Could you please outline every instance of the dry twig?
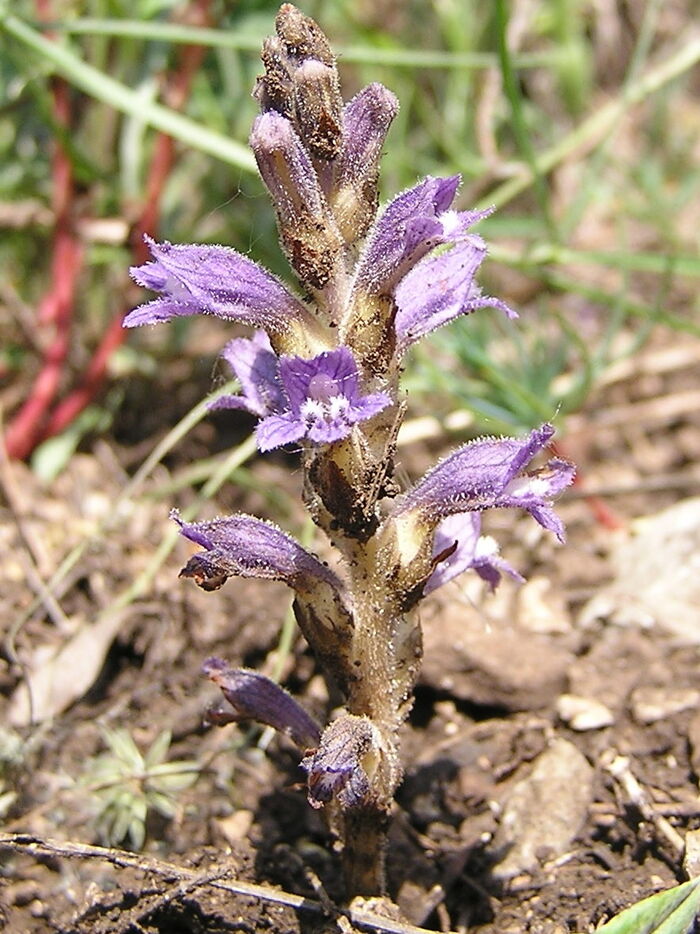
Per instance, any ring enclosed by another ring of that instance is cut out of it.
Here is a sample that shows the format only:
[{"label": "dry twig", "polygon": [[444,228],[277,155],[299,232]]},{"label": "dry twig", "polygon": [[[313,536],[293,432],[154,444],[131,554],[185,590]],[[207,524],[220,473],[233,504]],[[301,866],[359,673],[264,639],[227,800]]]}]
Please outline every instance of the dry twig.
[{"label": "dry twig", "polygon": [[685,842],[683,838],[663,815],[655,809],[645,790],[633,774],[630,767],[630,761],[628,757],[612,754],[609,759],[604,763],[604,767],[619,785],[628,802],[636,807],[644,819],[652,824],[659,836],[666,839],[678,856],[683,855],[685,848]]},{"label": "dry twig", "polygon": [[[236,880],[225,880],[210,872],[201,873],[147,856],[117,849],[73,842],[67,842],[45,839],[26,833],[0,833],[0,848],[37,857],[57,857],[71,859],[100,859],[120,868],[131,868],[168,880],[182,888],[178,893],[202,886],[209,886],[227,891],[233,894],[250,897],[301,911],[324,915],[327,909],[320,903],[273,887]],[[337,908],[336,913],[340,923],[339,930],[343,930],[341,919],[362,930],[377,931],[386,934],[430,934],[426,929],[382,917],[372,912],[354,908],[345,909]]]}]

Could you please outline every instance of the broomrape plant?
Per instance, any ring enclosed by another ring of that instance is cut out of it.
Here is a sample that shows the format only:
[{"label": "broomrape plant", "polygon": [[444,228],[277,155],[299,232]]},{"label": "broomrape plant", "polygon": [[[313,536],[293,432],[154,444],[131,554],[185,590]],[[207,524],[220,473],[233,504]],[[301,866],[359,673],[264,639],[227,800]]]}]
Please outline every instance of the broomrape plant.
[{"label": "broomrape plant", "polygon": [[345,698],[341,712],[326,726],[317,725],[289,694],[265,677],[214,658],[205,661],[204,673],[222,689],[224,702],[208,712],[213,724],[252,718],[288,734],[302,749],[309,804],[326,810],[330,824],[341,839],[348,896],[380,894],[384,888],[384,846],[390,807],[402,774],[397,734],[410,709],[421,658],[421,629],[415,610],[423,596],[470,568],[495,588],[502,573],[520,577],[499,555],[495,541],[481,535],[481,512],[494,507],[520,507],[563,542],[564,530],[550,503],[573,480],[574,467],[556,457],[534,473],[527,469],[555,432],[547,423],[522,440],[482,438],[458,448],[404,493],[393,479],[396,436],[406,408],[398,384],[406,351],[420,338],[457,317],[487,307],[516,318],[504,302],[483,294],[474,279],[487,250],[473,226],[492,211],[464,211],[454,207],[460,177],[426,178],[393,199],[377,216],[379,162],[386,135],[399,106],[393,94],[380,84],[370,84],[344,105],[333,53],[318,24],[287,3],[276,17],[276,36],[266,39],[261,53],[265,71],[253,92],[262,109],[249,138],[260,172],[274,202],[281,243],[300,284],[301,298],[252,260],[227,247],[149,242],[153,260],[131,271],[136,282],[160,295],[127,315],[126,327],[167,321],[182,315],[206,314],[251,326],[252,336],[229,341],[222,354],[240,383],[241,393],[218,400],[216,407],[247,410],[259,419],[255,435],[261,452],[292,444],[302,452],[304,504],[338,554],[337,573],[274,524],[243,513],[190,524],[173,515],[184,536],[201,547],[180,573],[206,590],[216,590],[234,575],[282,580],[293,590],[295,618],[325,673]]}]

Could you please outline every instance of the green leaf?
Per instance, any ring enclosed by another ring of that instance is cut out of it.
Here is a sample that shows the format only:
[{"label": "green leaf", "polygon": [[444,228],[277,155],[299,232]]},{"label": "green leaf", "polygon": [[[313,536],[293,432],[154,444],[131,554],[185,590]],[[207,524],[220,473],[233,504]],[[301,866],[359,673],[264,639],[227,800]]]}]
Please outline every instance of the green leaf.
[{"label": "green leaf", "polygon": [[126,789],[111,798],[107,806],[100,817],[101,834],[109,845],[115,845],[123,841],[129,830],[130,824],[134,818],[134,806],[135,800],[131,789]]},{"label": "green leaf", "polygon": [[108,728],[104,728],[104,737],[112,752],[120,761],[130,768],[133,773],[138,773],[143,771],[144,766],[143,759],[133,739],[126,729],[120,729],[112,730]]},{"label": "green leaf", "polygon": [[700,877],[663,892],[658,893],[637,903],[624,911],[598,929],[596,934],[686,934],[700,909]]},{"label": "green leaf", "polygon": [[133,849],[139,851],[143,849],[145,838],[145,822],[138,814],[132,818],[128,828],[128,835]]},{"label": "green leaf", "polygon": [[171,741],[171,730],[163,730],[156,738],[147,752],[144,758],[145,769],[149,772],[157,766],[163,763],[169,749]]},{"label": "green leaf", "polygon": [[[3,818],[9,810],[17,798],[16,792],[12,791],[5,791],[4,793],[0,793],[0,818]],[[0,784],[0,790],[4,787]]]},{"label": "green leaf", "polygon": [[159,769],[151,773],[149,780],[149,786],[166,793],[171,793],[183,790],[194,784],[200,774],[200,768],[197,762],[179,761],[166,764],[172,768],[167,771]]},{"label": "green leaf", "polygon": [[34,452],[31,459],[32,470],[43,484],[50,484],[66,468],[81,441],[86,434],[93,431],[103,431],[108,428],[111,420],[109,413],[97,406],[89,406],[60,434],[41,443]]},{"label": "green leaf", "polygon": [[172,818],[176,813],[177,809],[175,801],[166,794],[152,790],[147,793],[147,802],[149,806],[153,808],[166,818]]}]

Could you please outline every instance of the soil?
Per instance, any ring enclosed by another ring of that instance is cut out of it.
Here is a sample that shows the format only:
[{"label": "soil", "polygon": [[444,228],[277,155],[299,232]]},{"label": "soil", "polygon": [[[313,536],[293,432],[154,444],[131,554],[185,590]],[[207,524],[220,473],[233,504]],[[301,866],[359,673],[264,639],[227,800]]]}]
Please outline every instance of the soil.
[{"label": "soil", "polygon": [[[133,427],[92,444],[47,488],[21,463],[3,467],[1,602],[4,651],[0,674],[4,708],[0,755],[5,792],[17,793],[5,807],[0,898],[2,921],[9,932],[111,932],[297,932],[383,928],[318,913],[319,899],[343,903],[339,855],[321,814],[306,805],[297,751],[290,742],[247,726],[203,727],[202,715],[217,691],[198,671],[209,654],[271,674],[289,601],[282,585],[237,579],[216,593],[203,593],[176,575],[190,553],[180,541],[131,602],[121,596],[147,568],[169,527],[168,509],[191,503],[193,493],[173,490],[188,462],[232,443],[218,418],[195,428],[184,449],[155,470],[134,501],[116,503],[135,461]],[[635,584],[635,612],[629,612],[614,557],[641,529],[634,521],[685,503],[698,479],[694,466],[700,451],[699,406],[678,401],[695,390],[700,344],[686,338],[657,337],[631,369],[614,374],[567,427],[563,452],[578,463],[582,482],[558,507],[569,532],[565,548],[538,534],[531,521],[503,514],[489,518],[506,558],[529,579],[521,589],[507,582],[492,597],[470,582],[449,585],[425,603],[426,662],[403,743],[405,776],[395,807],[388,858],[389,891],[405,922],[431,930],[547,934],[590,931],[629,904],[686,879],[684,843],[700,826],[700,603],[674,583],[673,599],[687,603],[687,624],[680,629],[655,604],[644,617],[645,580]],[[127,729],[142,752],[165,730],[173,731],[168,758],[202,763],[197,780],[177,795],[173,816],[148,812],[144,850],[102,849],[94,796],[85,782],[86,768],[106,749],[102,727]],[[220,494],[207,514],[241,509],[272,517],[295,532],[302,524],[294,459],[257,459]],[[282,682],[320,720],[334,703],[301,636],[283,660]],[[170,388],[131,387],[133,426],[162,406],[161,432],[179,398]],[[401,473],[416,476],[446,448],[436,439],[401,449]],[[72,548],[90,542],[49,600],[42,588]],[[28,727],[20,688],[29,670],[43,721]],[[687,566],[698,568],[700,545],[688,545]],[[657,583],[664,581],[664,553],[660,547]],[[402,930],[387,918],[384,930]]]}]

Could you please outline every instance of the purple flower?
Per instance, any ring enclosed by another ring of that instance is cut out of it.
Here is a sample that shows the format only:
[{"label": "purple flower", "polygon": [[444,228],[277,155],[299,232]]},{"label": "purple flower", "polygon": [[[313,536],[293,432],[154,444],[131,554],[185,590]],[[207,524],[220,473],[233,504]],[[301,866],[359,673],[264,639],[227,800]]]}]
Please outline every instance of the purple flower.
[{"label": "purple flower", "polygon": [[222,658],[212,657],[203,662],[202,671],[221,689],[227,704],[216,705],[207,711],[206,721],[219,725],[242,720],[253,720],[271,726],[278,731],[286,734],[301,748],[317,746],[320,736],[320,730],[317,724],[289,693],[269,678],[249,669],[231,668]]},{"label": "purple flower", "polygon": [[322,190],[309,153],[298,136],[291,122],[277,112],[269,111],[256,118],[250,139],[260,173],[271,195],[276,210],[281,241],[292,267],[305,285],[320,289],[328,283],[343,241]]},{"label": "purple flower", "polygon": [[433,544],[433,557],[436,562],[435,568],[423,588],[423,595],[426,595],[454,578],[468,569],[472,569],[489,584],[492,590],[496,588],[500,580],[501,573],[506,573],[519,582],[524,582],[522,576],[500,556],[498,546],[494,539],[489,536],[481,536],[481,518],[480,513],[457,513],[443,519],[436,528]]},{"label": "purple flower", "polygon": [[309,359],[290,356],[276,357],[265,332],[258,332],[250,339],[235,339],[226,346],[223,355],[241,383],[242,395],[226,395],[212,404],[211,408],[233,408],[244,409],[261,418],[256,433],[259,450],[265,452],[305,437],[316,443],[329,443],[347,437],[355,424],[371,417],[391,403],[390,395],[383,393],[361,395],[358,370],[350,349],[344,346]]},{"label": "purple flower", "polygon": [[182,315],[209,314],[272,331],[286,330],[293,320],[312,321],[309,312],[277,279],[259,265],[233,250],[222,246],[196,245],[173,245],[168,242],[159,243],[146,236],[154,260],[138,267],[132,267],[131,275],[138,284],[153,291],[162,292],[163,296],[136,308],[125,317],[124,325],[130,327],[161,322]]},{"label": "purple flower", "polygon": [[228,364],[241,385],[241,395],[224,395],[210,405],[210,409],[243,409],[260,418],[285,408],[285,397],[280,384],[278,372],[279,359],[273,351],[267,334],[263,331],[256,331],[252,338],[239,338],[231,340],[225,347],[221,355]]},{"label": "purple flower", "polygon": [[402,353],[413,343],[423,336],[457,317],[486,306],[496,307],[512,319],[518,315],[500,300],[483,295],[473,279],[486,254],[485,246],[479,237],[470,236],[449,250],[438,255],[425,258],[406,274],[396,288],[394,294],[397,310],[395,321],[397,352]]},{"label": "purple flower", "polygon": [[378,198],[377,188],[380,158],[388,129],[399,108],[398,100],[388,89],[378,83],[373,83],[364,88],[346,104],[343,112],[342,145],[333,169],[334,184],[329,194],[330,202],[339,228],[347,243],[355,243],[364,236],[376,213]]},{"label": "purple flower", "polygon": [[254,152],[260,173],[272,197],[273,202],[280,216],[280,224],[298,227],[312,220],[317,223],[326,221],[328,209],[309,155],[290,121],[278,113],[270,111],[256,117],[250,137],[250,145]]},{"label": "purple flower", "polygon": [[204,590],[216,590],[230,577],[237,576],[282,580],[297,591],[310,591],[319,581],[329,585],[338,592],[342,589],[341,583],[331,570],[275,525],[249,515],[239,513],[231,516],[193,523],[182,522],[174,509],[170,516],[178,523],[183,536],[206,549],[190,558],[179,576],[192,578]]},{"label": "purple flower", "polygon": [[522,474],[523,470],[538,452],[544,448],[554,434],[554,428],[546,423],[523,440],[505,438],[477,440],[462,446],[427,473],[412,489],[395,501],[392,513],[397,520],[413,517],[435,523],[451,515],[497,507],[520,507],[525,509],[546,529],[553,532],[560,541],[564,540],[564,526],[551,507],[551,500],[572,482],[575,472],[574,466],[560,459],[551,459],[543,469],[533,474]]},{"label": "purple flower", "polygon": [[283,412],[271,414],[262,419],[257,428],[258,446],[262,452],[305,438],[316,443],[331,443],[347,437],[355,424],[370,418],[391,403],[390,395],[381,392],[367,395],[361,393],[357,365],[350,350],[345,345],[310,359],[288,356],[281,357],[279,363],[279,378],[288,402]]},{"label": "purple flower", "polygon": [[381,755],[381,736],[369,718],[346,713],[335,720],[324,730],[318,748],[302,760],[301,765],[307,773],[308,801],[315,808],[319,808],[335,798],[344,809],[364,804],[370,796],[370,781],[377,769]]},{"label": "purple flower", "polygon": [[[445,178],[428,177],[416,186],[400,194],[388,205],[370,233],[367,247],[359,263],[355,289],[373,295],[390,294],[403,276],[422,258],[437,247],[464,238],[469,227],[490,214],[493,210],[457,212],[450,209],[460,182],[460,175]],[[480,244],[480,238],[474,241]]]}]

